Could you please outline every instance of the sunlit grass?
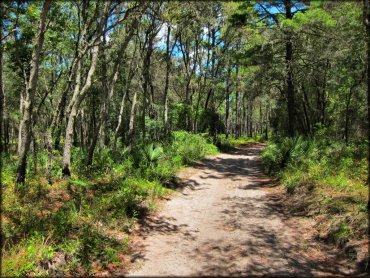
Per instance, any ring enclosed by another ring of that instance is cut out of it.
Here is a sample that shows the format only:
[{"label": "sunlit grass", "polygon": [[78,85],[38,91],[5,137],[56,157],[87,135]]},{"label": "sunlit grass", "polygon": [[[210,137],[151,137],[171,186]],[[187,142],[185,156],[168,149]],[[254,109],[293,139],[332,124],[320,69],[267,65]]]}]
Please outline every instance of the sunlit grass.
[{"label": "sunlit grass", "polygon": [[[46,275],[93,275],[97,271],[120,264],[120,257],[129,251],[128,246],[129,235],[133,230],[138,218],[143,217],[142,212],[158,210],[158,200],[167,196],[174,191],[163,185],[171,182],[179,169],[187,164],[218,153],[217,148],[202,135],[182,131],[174,133],[168,142],[150,144],[140,143],[129,153],[126,148],[114,154],[107,150],[97,153],[91,166],[85,164],[85,153],[76,147],[73,151],[73,168],[71,180],[62,180],[59,165],[53,165],[52,182],[51,186],[45,177],[45,152],[39,153],[40,161],[44,160],[44,164],[38,164],[39,172],[29,176],[24,186],[15,186],[15,157],[11,158],[5,165],[2,175],[3,181],[3,211],[2,215],[4,240],[4,246],[2,271],[5,276]],[[61,264],[51,262],[54,256],[64,258]],[[55,161],[60,161],[60,154],[55,153]],[[48,264],[53,264],[50,271]],[[28,166],[32,168],[32,160]]]}]

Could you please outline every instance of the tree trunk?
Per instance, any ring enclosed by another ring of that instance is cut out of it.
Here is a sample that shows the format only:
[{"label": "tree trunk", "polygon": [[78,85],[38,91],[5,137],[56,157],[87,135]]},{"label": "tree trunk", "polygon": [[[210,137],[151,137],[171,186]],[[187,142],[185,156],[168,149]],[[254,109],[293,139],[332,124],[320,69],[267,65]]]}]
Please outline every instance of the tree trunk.
[{"label": "tree trunk", "polygon": [[302,86],[303,102],[302,100],[303,105],[305,120],[307,128],[307,133],[310,134],[311,132],[311,127],[310,118],[308,113],[308,109],[310,109],[310,106],[307,94],[305,89],[303,85]]},{"label": "tree trunk", "polygon": [[76,71],[79,65],[80,57],[78,57],[78,44],[77,44],[75,52],[76,54],[75,59],[70,67],[68,75],[68,78],[66,87],[63,92],[59,102],[57,110],[54,118],[52,124],[51,133],[52,131],[52,137],[55,136],[54,144],[54,148],[55,150],[59,150],[60,144],[60,140],[62,132],[62,123],[65,115],[65,111],[67,103],[67,97],[72,85],[73,79],[73,78],[76,74]]},{"label": "tree trunk", "polygon": [[46,132],[46,145],[48,156],[46,171],[46,177],[49,184],[52,184],[51,176],[52,160],[53,155],[52,152],[52,139],[51,132],[52,131],[48,130]]},{"label": "tree trunk", "polygon": [[166,52],[166,75],[165,79],[164,96],[164,102],[163,100],[164,110],[163,121],[165,134],[168,134],[169,130],[168,121],[168,95],[169,81],[169,77],[171,66],[170,44],[170,37],[171,29],[169,24],[167,27]]},{"label": "tree trunk", "polygon": [[20,143],[18,164],[16,178],[16,184],[24,183],[26,177],[27,157],[30,145],[31,133],[31,120],[33,109],[34,102],[34,98],[37,86],[40,61],[40,56],[44,41],[44,36],[46,29],[46,22],[47,14],[51,4],[51,0],[45,0],[40,18],[38,30],[37,34],[35,38],[34,49],[33,49],[30,67],[30,75],[25,94],[24,105],[24,111],[23,116],[21,122],[21,137],[22,139]]},{"label": "tree trunk", "polygon": [[216,58],[215,55],[215,51],[216,37],[216,33],[215,29],[211,29],[209,32],[209,37],[210,35],[212,53],[211,58],[211,71],[210,75],[212,79],[211,80],[210,89],[209,89],[205,104],[205,110],[207,110],[209,105],[211,106],[211,111],[214,111],[214,107],[213,90],[213,82],[215,63]]},{"label": "tree trunk", "polygon": [[253,112],[253,100],[251,100],[249,104],[249,122],[248,120],[249,124],[249,137],[252,137],[253,136],[252,132],[253,132],[252,128],[253,128],[252,118]]},{"label": "tree trunk", "polygon": [[[130,64],[130,68],[127,76],[126,83],[126,87],[124,93],[122,97],[120,108],[119,117],[118,115],[118,120],[114,135],[114,151],[116,148],[117,141],[118,137],[118,134],[122,126],[124,111],[125,106],[125,102],[127,95],[129,95],[131,83],[133,77],[135,73],[138,69],[138,65],[137,64],[135,69],[133,68],[134,60],[132,60],[132,61]],[[136,52],[136,47],[134,53],[135,54]]]},{"label": "tree trunk", "polygon": [[126,89],[122,97],[119,114],[118,118],[118,122],[115,130],[114,139],[114,149],[115,151],[118,137],[118,133],[121,128],[122,124],[123,116],[124,112],[125,102],[126,96],[129,90],[129,89],[127,86]]},{"label": "tree trunk", "polygon": [[239,82],[238,80],[239,76],[239,67],[237,64],[236,68],[236,72],[235,89],[236,92],[235,97],[235,136],[236,138],[240,137],[240,122],[239,103],[239,92],[238,88]]},{"label": "tree trunk", "polygon": [[353,89],[354,91],[354,86],[350,88],[350,90],[349,94],[346,99],[345,117],[345,125],[344,136],[346,145],[348,145],[349,141],[349,128],[350,114],[349,116],[350,111],[350,107],[352,95]]},{"label": "tree trunk", "polygon": [[247,111],[246,106],[246,93],[244,93],[242,99],[242,123],[241,127],[242,135],[245,135],[246,133],[246,121],[247,123],[246,114]]},{"label": "tree trunk", "polygon": [[229,65],[228,67],[226,83],[226,108],[225,115],[226,113],[225,120],[225,130],[226,138],[228,138],[230,131],[230,80],[231,66]]},{"label": "tree trunk", "polygon": [[[118,50],[116,59],[113,68],[114,69],[109,81],[105,74],[105,78],[107,82],[107,85],[105,89],[107,90],[107,97],[104,99],[101,111],[100,126],[100,132],[101,146],[108,144],[108,138],[106,133],[107,127],[107,121],[109,113],[109,105],[112,99],[114,92],[114,86],[118,79],[120,65],[122,64],[122,60],[127,47],[137,28],[138,24],[138,19],[134,18],[132,24],[128,26],[129,31],[127,35],[121,44]],[[122,101],[124,102],[125,94]],[[128,88],[125,93],[126,94]]]},{"label": "tree trunk", "polygon": [[[106,131],[107,129],[108,111],[109,107],[108,105],[113,95],[114,89],[114,84],[118,77],[119,64],[117,61],[121,59],[117,59],[113,68],[113,72],[111,80],[108,81],[108,74],[106,53],[106,34],[104,34],[102,43],[101,48],[101,61],[102,59],[101,68],[101,77],[103,94],[102,103],[100,109],[100,117],[96,133],[91,137],[93,137],[92,141],[95,142],[95,137],[99,139],[100,147],[103,148],[108,142],[108,136]],[[93,155],[96,143],[89,146],[94,148],[88,152]],[[92,156],[91,159],[92,162]]]},{"label": "tree trunk", "polygon": [[260,120],[259,127],[260,133],[262,136],[263,130],[263,115],[262,104],[262,100],[260,97],[259,104],[259,112]]},{"label": "tree trunk", "polygon": [[62,131],[62,124],[64,116],[65,109],[67,101],[67,95],[69,91],[70,87],[71,86],[67,86],[66,90],[63,93],[61,97],[60,101],[58,105],[58,111],[57,109],[56,119],[52,128],[52,134],[55,134],[54,147],[55,150],[59,150],[60,144],[60,139]]},{"label": "tree trunk", "polygon": [[74,125],[78,112],[79,107],[81,103],[92,83],[92,77],[95,73],[98,54],[99,50],[99,46],[97,45],[93,47],[92,52],[91,64],[87,75],[85,83],[81,90],[79,90],[80,86],[81,70],[81,65],[77,67],[76,84],[73,96],[68,110],[69,112],[66,129],[65,136],[64,148],[63,157],[63,164],[62,173],[65,179],[71,176],[70,166],[71,160],[71,151],[72,141],[73,137]]},{"label": "tree trunk", "polygon": [[147,47],[146,52],[144,57],[143,66],[142,76],[143,82],[142,86],[143,94],[143,99],[142,120],[142,137],[145,141],[146,134],[146,130],[145,117],[147,112],[148,106],[152,105],[149,102],[150,97],[148,94],[150,82],[150,69],[151,57],[153,50],[153,41],[155,36],[153,32],[148,35]]},{"label": "tree trunk", "polygon": [[[287,96],[288,104],[287,102],[288,110],[288,135],[292,138],[295,134],[295,90],[293,80],[293,70],[292,66],[293,60],[293,50],[291,34],[288,30],[286,33],[286,60],[285,58],[286,63],[287,79],[286,77],[287,89]],[[291,0],[285,0],[286,15],[286,19],[293,19],[293,14],[291,10],[292,6]]]},{"label": "tree trunk", "polygon": [[134,125],[135,117],[135,113],[137,98],[137,91],[135,90],[132,102],[130,114],[129,125],[128,137],[129,141],[129,146],[132,146],[134,139],[135,132]]}]

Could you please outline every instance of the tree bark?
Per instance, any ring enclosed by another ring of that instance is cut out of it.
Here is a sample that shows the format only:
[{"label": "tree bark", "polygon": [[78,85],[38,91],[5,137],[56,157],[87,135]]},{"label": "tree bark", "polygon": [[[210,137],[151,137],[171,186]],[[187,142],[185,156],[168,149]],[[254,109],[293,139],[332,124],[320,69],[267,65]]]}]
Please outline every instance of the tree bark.
[{"label": "tree bark", "polygon": [[[75,129],[75,123],[79,110],[80,105],[92,84],[92,78],[95,73],[100,48],[99,45],[101,43],[100,39],[108,29],[103,30],[103,28],[106,24],[108,20],[110,9],[110,3],[105,1],[102,13],[100,13],[101,6],[97,4],[95,8],[95,13],[91,20],[96,20],[100,17],[98,24],[90,41],[87,41],[87,37],[86,35],[90,24],[86,22],[86,18],[84,21],[85,23],[78,42],[77,50],[76,71],[76,82],[73,95],[68,106],[67,113],[68,118],[65,133],[65,138],[63,156],[63,162],[62,171],[63,177],[68,179],[71,175],[70,165],[71,163],[71,149],[73,137]],[[80,90],[81,84],[82,58],[87,54],[90,49],[91,51],[91,63],[83,86]],[[87,7],[83,7],[82,12],[83,17],[87,17]]]},{"label": "tree bark", "polygon": [[24,106],[24,111],[23,116],[21,122],[21,129],[22,139],[20,143],[18,164],[16,176],[16,184],[24,183],[26,177],[27,157],[30,145],[31,135],[31,124],[34,101],[34,98],[37,86],[40,61],[40,56],[44,41],[44,36],[46,29],[46,22],[47,14],[51,4],[51,0],[46,0],[43,4],[42,12],[40,18],[38,30],[35,39],[34,48],[32,54],[30,69],[30,74],[29,79],[25,93]]},{"label": "tree bark", "polygon": [[135,113],[137,98],[137,90],[135,90],[133,98],[131,107],[129,123],[128,140],[129,146],[133,146],[132,145],[134,141],[135,130],[134,127],[135,117]]},{"label": "tree bark", "polygon": [[306,125],[306,133],[310,134],[311,132],[311,123],[310,118],[308,113],[308,109],[310,109],[310,105],[306,91],[304,86],[302,83],[302,87],[303,102],[302,100],[303,106],[305,119]]},{"label": "tree bark", "polygon": [[107,121],[109,113],[109,105],[113,96],[115,83],[117,82],[119,73],[119,69],[122,62],[123,57],[129,43],[135,32],[137,28],[138,23],[138,19],[134,18],[132,23],[126,28],[129,30],[127,35],[124,39],[119,48],[117,54],[113,68],[114,69],[112,75],[108,81],[107,79],[107,85],[106,90],[108,90],[107,95],[103,102],[101,110],[100,127],[100,132],[101,146],[108,144],[108,138],[106,133],[107,127]]},{"label": "tree bark", "polygon": [[126,88],[122,97],[118,119],[118,122],[115,130],[114,139],[114,151],[116,148],[118,136],[118,133],[121,128],[122,124],[123,117],[125,104],[126,97],[129,90],[129,86],[127,85],[126,84]]},{"label": "tree bark", "polygon": [[170,38],[171,28],[169,24],[168,23],[167,29],[166,48],[166,75],[165,79],[164,96],[163,104],[164,106],[164,111],[163,120],[164,130],[165,134],[168,134],[169,130],[168,121],[168,95],[169,81],[169,77],[171,65],[170,45]]},{"label": "tree bark", "polygon": [[236,73],[235,90],[236,91],[235,98],[235,136],[237,139],[240,135],[240,127],[239,110],[239,95],[238,86],[239,68],[237,64],[236,69]]},{"label": "tree bark", "polygon": [[[215,54],[215,48],[216,38],[215,29],[211,29],[209,32],[209,41],[211,41],[211,47],[212,51],[211,60],[211,73],[210,75],[213,80],[214,75],[215,59],[216,59]],[[211,110],[214,111],[213,92],[213,85],[211,81],[209,92],[208,90],[208,92],[205,104],[205,110],[207,110],[209,105],[211,106]]]},{"label": "tree bark", "polygon": [[[137,64],[135,69],[133,68],[134,60],[133,58],[131,63],[130,64],[130,68],[127,77],[126,81],[126,85],[125,90],[122,97],[120,108],[117,125],[115,129],[114,138],[114,151],[116,148],[117,141],[118,137],[118,134],[122,126],[124,111],[125,106],[125,102],[126,98],[130,91],[131,82],[134,75],[138,68],[137,66]],[[134,53],[135,54],[136,52],[136,47]]]},{"label": "tree bark", "polygon": [[[286,80],[287,86],[287,96],[288,104],[287,102],[288,110],[288,135],[292,138],[295,134],[295,90],[293,80],[293,70],[292,66],[293,60],[293,48],[291,35],[288,30],[286,33],[286,59],[285,57],[286,65],[286,72],[287,76]],[[291,10],[292,6],[291,0],[285,0],[286,19],[293,19],[293,14]]]},{"label": "tree bark", "polygon": [[231,67],[229,64],[227,72],[226,87],[226,102],[225,121],[225,130],[226,138],[228,138],[230,131],[230,79]]},{"label": "tree bark", "polygon": [[[154,39],[157,33],[158,32],[153,32],[154,26],[150,26],[148,31],[147,32],[146,50],[143,62],[142,77],[143,102],[142,117],[142,138],[145,139],[146,135],[146,122],[145,118],[149,106],[149,109],[151,104],[150,101],[150,96],[148,95],[150,82],[150,72],[151,56],[153,52],[153,45]],[[144,46],[145,48],[145,43]]]},{"label": "tree bark", "polygon": [[80,91],[81,74],[81,61],[77,62],[80,64],[77,68],[76,84],[73,96],[68,110],[69,112],[66,130],[65,135],[64,149],[63,156],[63,164],[62,173],[65,179],[71,176],[70,166],[71,160],[71,150],[73,135],[75,121],[78,113],[79,107],[81,103],[92,83],[92,77],[95,73],[98,55],[99,50],[99,46],[97,45],[93,47],[92,52],[91,64],[87,75],[85,83]]}]

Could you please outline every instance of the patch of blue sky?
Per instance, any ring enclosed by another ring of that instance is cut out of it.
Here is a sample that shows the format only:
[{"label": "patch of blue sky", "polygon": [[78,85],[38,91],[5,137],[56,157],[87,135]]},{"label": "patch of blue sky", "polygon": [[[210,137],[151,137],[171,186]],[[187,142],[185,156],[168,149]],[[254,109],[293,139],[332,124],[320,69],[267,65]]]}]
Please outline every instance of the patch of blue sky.
[{"label": "patch of blue sky", "polygon": [[[285,13],[285,7],[284,2],[281,0],[279,1],[275,1],[273,5],[270,1],[259,2],[261,3],[253,5],[258,12],[264,12],[263,6],[269,13],[274,14],[281,14]],[[291,10],[294,14],[294,12],[302,10],[306,8],[305,4],[301,1],[296,1],[292,0],[292,6]],[[260,6],[262,5],[263,7]]]}]

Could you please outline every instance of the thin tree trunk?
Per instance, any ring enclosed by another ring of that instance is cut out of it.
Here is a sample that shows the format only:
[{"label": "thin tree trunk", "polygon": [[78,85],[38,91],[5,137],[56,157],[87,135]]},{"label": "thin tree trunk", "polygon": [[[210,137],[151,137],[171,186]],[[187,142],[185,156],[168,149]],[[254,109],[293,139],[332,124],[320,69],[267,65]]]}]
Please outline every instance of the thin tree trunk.
[{"label": "thin tree trunk", "polygon": [[259,112],[260,120],[259,127],[260,133],[262,136],[263,130],[263,114],[262,110],[263,112],[262,105],[262,100],[260,97],[259,106]]},{"label": "thin tree trunk", "polygon": [[246,100],[246,93],[244,93],[242,99],[242,123],[241,128],[243,137],[246,133],[246,112],[247,112],[245,100]]},{"label": "thin tree trunk", "polygon": [[[106,128],[107,123],[107,119],[109,114],[109,105],[112,99],[114,92],[114,87],[118,79],[120,65],[122,64],[122,60],[127,47],[137,28],[138,24],[138,19],[134,18],[132,24],[128,26],[129,31],[127,35],[121,44],[118,50],[116,59],[113,68],[114,69],[110,80],[106,78],[107,84],[106,90],[108,90],[106,99],[104,99],[101,111],[100,130],[101,142],[101,146],[108,144],[108,138],[106,133],[107,127]],[[122,102],[124,103],[124,95]],[[115,131],[115,139],[117,133]],[[128,88],[125,93],[126,94]],[[109,81],[109,86],[108,84]]]},{"label": "thin tree trunk", "polygon": [[230,80],[231,66],[229,65],[228,67],[226,83],[226,99],[225,124],[225,130],[226,138],[228,138],[230,131]]},{"label": "thin tree trunk", "polygon": [[303,102],[302,100],[303,105],[304,113],[307,129],[307,133],[310,134],[311,132],[311,128],[310,119],[308,114],[308,110],[310,107],[307,94],[303,85],[302,84],[302,88]]},{"label": "thin tree trunk", "polygon": [[[293,47],[291,38],[291,34],[287,30],[286,37],[286,66],[287,76],[286,80],[287,84],[288,116],[288,135],[292,137],[295,135],[295,98],[294,93],[295,95],[295,90],[293,80],[293,70],[292,66],[293,60]],[[293,19],[293,14],[291,10],[292,6],[291,0],[285,0],[286,15],[286,19]]]},{"label": "thin tree trunk", "polygon": [[[117,59],[113,68],[113,72],[111,80],[108,81],[107,56],[106,58],[106,34],[104,34],[100,52],[101,52],[101,61],[102,59],[101,68],[101,77],[103,93],[102,103],[100,109],[100,118],[97,129],[94,133],[92,142],[95,142],[95,137],[99,139],[100,147],[103,148],[108,142],[108,136],[106,131],[107,127],[108,111],[108,105],[113,94],[114,90],[114,84],[118,78],[118,74],[119,64]],[[94,149],[89,148],[89,152],[93,156],[94,151],[96,144],[93,143],[89,146]],[[92,156],[91,159],[92,162]],[[87,159],[90,160],[90,158]]]},{"label": "thin tree trunk", "polygon": [[46,171],[46,177],[49,184],[52,184],[51,176],[52,160],[53,156],[52,151],[52,140],[51,131],[49,130],[47,130],[46,135],[46,145],[48,157]]},{"label": "thin tree trunk", "polygon": [[170,46],[170,37],[171,29],[170,25],[167,25],[167,30],[166,49],[166,74],[164,92],[164,102],[163,100],[164,109],[163,122],[165,134],[168,134],[169,129],[168,122],[168,95],[169,81],[169,77],[171,65]]},{"label": "thin tree trunk", "polygon": [[125,102],[126,96],[129,90],[128,86],[127,86],[125,91],[122,97],[119,114],[118,118],[118,122],[115,130],[114,139],[114,149],[115,151],[116,147],[118,137],[118,133],[121,128],[122,124],[123,116],[124,112]]},{"label": "thin tree trunk", "polygon": [[[211,78],[215,77],[214,76],[215,58],[216,60],[215,53],[215,48],[216,36],[214,28],[209,31],[209,35],[211,40],[211,47],[212,51],[211,60]],[[211,110],[214,111],[213,91],[213,85],[211,81],[209,92],[208,90],[208,92],[205,104],[205,110],[207,110],[209,105],[211,106]]]},{"label": "thin tree trunk", "polygon": [[250,104],[249,113],[249,137],[252,137],[253,135],[252,133],[253,129],[252,131],[253,125],[252,121],[253,107],[253,100],[251,100],[249,104]]},{"label": "thin tree trunk", "polygon": [[62,123],[64,118],[64,114],[67,101],[67,97],[70,87],[71,86],[67,86],[66,90],[63,93],[59,102],[57,111],[56,115],[56,119],[53,125],[52,126],[52,134],[55,134],[54,147],[55,150],[59,150],[60,145],[60,141],[62,130]]},{"label": "thin tree trunk", "polygon": [[129,141],[129,146],[132,146],[134,139],[135,131],[134,127],[135,117],[135,113],[137,98],[137,90],[135,90],[132,102],[130,114],[129,125],[128,137]]},{"label": "thin tree trunk", "polygon": [[70,167],[71,159],[71,150],[73,135],[75,121],[77,116],[79,107],[81,103],[92,83],[92,77],[95,72],[99,49],[98,44],[92,48],[92,56],[91,63],[86,79],[85,83],[80,92],[80,86],[81,70],[81,66],[77,66],[76,84],[74,94],[71,101],[70,105],[68,118],[66,130],[65,135],[64,149],[63,156],[63,164],[62,173],[65,178],[69,178],[71,175]]},{"label": "thin tree trunk", "polygon": [[269,99],[267,100],[268,104],[267,102],[266,115],[266,122],[265,135],[265,139],[268,140],[268,133],[269,123],[270,107],[270,101]]},{"label": "thin tree trunk", "polygon": [[150,82],[150,69],[151,57],[153,50],[153,42],[155,35],[151,34],[148,34],[147,49],[144,57],[142,74],[143,80],[142,88],[143,92],[143,99],[142,120],[142,137],[145,141],[146,133],[146,121],[145,119],[148,108],[149,106],[149,109],[151,104],[150,101],[150,97],[148,94]]},{"label": "thin tree trunk", "polygon": [[[23,125],[23,121],[21,120],[19,124],[18,132],[18,136],[17,151],[18,155],[20,155],[22,143],[22,137]],[[20,94],[20,98],[19,113],[21,118],[23,119],[24,115],[24,103],[25,93],[23,87],[22,90]],[[27,88],[27,81],[25,81],[25,88]]]},{"label": "thin tree trunk", "polygon": [[237,139],[240,135],[239,133],[240,127],[239,110],[239,97],[238,84],[239,68],[237,64],[236,69],[236,77],[235,88],[236,92],[235,99],[235,136]]},{"label": "thin tree trunk", "polygon": [[28,84],[26,90],[24,104],[24,111],[23,116],[21,122],[21,129],[22,139],[19,150],[19,157],[16,178],[16,184],[24,183],[26,177],[27,157],[30,145],[31,133],[31,120],[33,109],[34,102],[34,98],[37,86],[40,60],[40,56],[44,41],[44,36],[46,29],[46,22],[47,14],[51,4],[51,0],[45,0],[40,18],[38,30],[37,34],[35,38],[34,48],[32,54],[32,58],[30,68],[30,74]]},{"label": "thin tree trunk", "polygon": [[[117,142],[118,136],[118,134],[122,126],[123,120],[124,110],[125,106],[125,102],[126,98],[129,93],[132,79],[134,75],[138,68],[138,65],[136,65],[135,71],[133,67],[134,61],[134,59],[133,58],[131,64],[130,62],[130,67],[126,81],[126,87],[124,93],[122,97],[120,108],[119,117],[118,115],[118,120],[114,135],[114,149],[115,151]],[[136,47],[134,53],[135,56],[136,51]]]}]

